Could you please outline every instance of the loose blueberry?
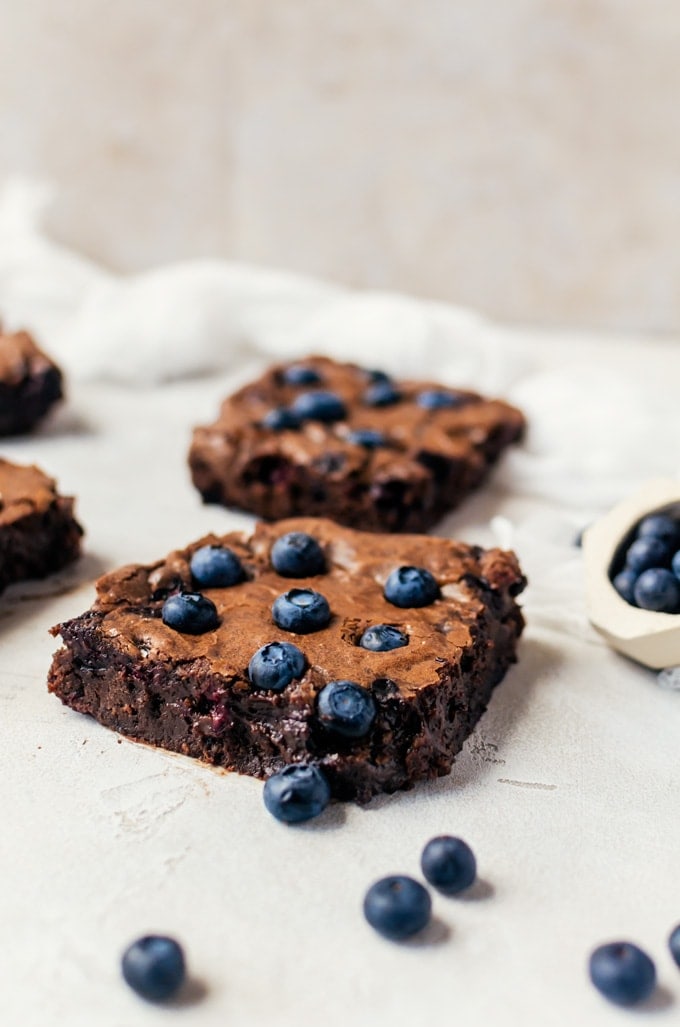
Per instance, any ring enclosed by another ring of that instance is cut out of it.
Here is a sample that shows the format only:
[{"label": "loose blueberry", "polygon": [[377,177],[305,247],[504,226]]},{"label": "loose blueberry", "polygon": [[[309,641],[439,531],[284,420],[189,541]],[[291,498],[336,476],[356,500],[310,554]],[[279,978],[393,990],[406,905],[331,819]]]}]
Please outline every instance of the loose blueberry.
[{"label": "loose blueberry", "polygon": [[429,571],[423,568],[411,566],[402,566],[391,573],[386,581],[384,589],[384,595],[387,601],[401,608],[428,606],[439,597],[439,588],[435,579]]},{"label": "loose blueberry", "polygon": [[631,570],[623,570],[613,578],[612,583],[617,592],[624,600],[630,604],[635,604],[634,593],[634,587],[638,577],[637,573]]},{"label": "loose blueberry", "polygon": [[274,431],[289,430],[295,430],[299,428],[301,423],[300,418],[288,408],[283,407],[279,407],[271,410],[262,418],[262,425]]},{"label": "loose blueberry", "polygon": [[265,782],[263,796],[265,807],[276,819],[289,823],[302,822],[317,816],[326,808],[330,799],[330,789],[324,774],[317,766],[305,764],[293,764],[276,773]]},{"label": "loose blueberry", "polygon": [[169,596],[164,603],[162,609],[162,617],[163,623],[181,633],[197,635],[213,630],[219,625],[219,619],[216,607],[212,601],[199,593],[189,592],[180,592]]},{"label": "loose blueberry", "polygon": [[310,589],[292,589],[277,598],[272,606],[272,614],[275,625],[285,630],[300,634],[308,634],[326,627],[330,620],[331,614],[328,603],[324,596]]},{"label": "loose blueberry", "polygon": [[251,683],[256,688],[275,691],[280,691],[287,687],[292,681],[301,677],[305,667],[305,658],[302,652],[293,644],[285,642],[272,642],[262,647],[254,654],[249,663],[248,674]]},{"label": "loose blueberry", "polygon": [[408,645],[408,637],[398,629],[389,625],[379,624],[370,627],[364,631],[359,641],[360,646],[370,651],[377,652],[384,652]]},{"label": "loose blueberry", "polygon": [[149,1001],[162,1001],[169,998],[178,991],[185,979],[185,960],[182,947],[171,937],[150,935],[141,938],[132,943],[125,951],[122,957],[122,973],[126,983],[138,994]]},{"label": "loose blueberry", "polygon": [[319,692],[317,700],[317,711],[320,721],[326,728],[344,736],[352,738],[363,737],[369,732],[375,718],[376,710],[374,701],[370,693],[355,682],[345,680],[331,681]]},{"label": "loose blueberry", "polygon": [[456,894],[472,885],[476,877],[476,859],[470,847],[462,839],[449,836],[439,836],[430,840],[424,848],[421,858],[421,867],[426,880],[439,890],[448,895]]},{"label": "loose blueberry", "polygon": [[197,586],[205,588],[213,588],[230,587],[242,581],[245,577],[244,569],[237,555],[227,547],[212,545],[206,545],[195,551],[190,562],[190,567],[193,580]]},{"label": "loose blueberry", "polygon": [[442,390],[424,390],[416,395],[416,404],[427,410],[450,409],[458,407],[464,404],[466,398],[462,395]]},{"label": "loose blueberry", "polygon": [[650,537],[655,537],[672,545],[680,545],[680,522],[668,515],[660,514],[653,514],[644,518],[640,523],[637,530],[637,538]]},{"label": "loose blueberry", "polygon": [[431,913],[431,900],[429,894],[423,885],[408,876],[394,875],[380,880],[373,884],[366,894],[363,906],[364,915],[369,924],[379,933],[390,940],[401,940],[410,936],[421,930],[428,924]]},{"label": "loose blueberry", "polygon": [[334,393],[322,391],[313,391],[299,394],[292,405],[291,410],[300,420],[312,420],[330,423],[346,419],[347,413],[346,408],[342,400]]},{"label": "loose blueberry", "polygon": [[632,943],[626,942],[616,942],[600,946],[590,955],[589,970],[591,981],[602,995],[618,1005],[631,1006],[645,1000],[654,990],[656,979],[655,965],[646,953]]},{"label": "loose blueberry", "polygon": [[641,572],[634,587],[634,596],[636,604],[643,609],[652,611],[668,613],[680,613],[680,582],[671,571],[661,568],[652,568]]},{"label": "loose blueberry", "polygon": [[397,403],[402,399],[402,395],[389,379],[383,380],[381,379],[370,386],[364,394],[363,400],[366,405],[376,407],[382,407],[392,405]]},{"label": "loose blueberry", "polygon": [[302,365],[290,365],[282,371],[281,375],[282,381],[286,384],[294,386],[311,385],[321,383],[322,379],[319,373],[312,368]]},{"label": "loose blueberry", "polygon": [[671,567],[673,572],[678,579],[680,579],[680,550],[674,554],[671,563]]},{"label": "loose blueberry", "polygon": [[271,551],[271,561],[274,568],[279,575],[286,577],[297,578],[318,575],[326,572],[326,562],[323,550],[317,541],[311,535],[301,532],[289,532],[276,540]]},{"label": "loose blueberry", "polygon": [[680,968],[680,923],[673,930],[670,935],[668,941],[669,948],[673,959]]},{"label": "loose blueberry", "polygon": [[382,432],[371,429],[356,429],[348,433],[347,440],[353,444],[363,446],[364,448],[371,449],[382,447],[386,445],[386,437]]},{"label": "loose blueberry", "polygon": [[626,553],[626,568],[638,573],[653,567],[665,567],[670,563],[671,551],[667,543],[660,539],[650,536],[638,539],[631,544]]}]

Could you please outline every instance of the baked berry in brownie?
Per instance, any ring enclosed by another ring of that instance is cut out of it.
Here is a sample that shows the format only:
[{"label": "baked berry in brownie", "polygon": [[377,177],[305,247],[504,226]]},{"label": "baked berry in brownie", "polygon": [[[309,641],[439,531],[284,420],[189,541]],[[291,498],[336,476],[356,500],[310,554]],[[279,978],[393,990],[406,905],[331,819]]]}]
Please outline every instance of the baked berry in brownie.
[{"label": "baked berry in brownie", "polygon": [[34,426],[62,396],[62,375],[60,369],[37,346],[31,337],[26,332],[0,333],[0,435],[12,435],[30,431]]},{"label": "baked berry in brownie", "polygon": [[277,366],[224,401],[216,423],[195,429],[189,459],[193,481],[205,501],[248,510],[270,521],[296,515],[328,516],[341,523],[371,531],[424,532],[477,486],[503,450],[522,435],[525,420],[520,412],[504,402],[426,382],[393,380],[383,373],[312,356],[302,362]]},{"label": "baked berry in brownie", "polygon": [[48,685],[67,705],[124,734],[247,774],[264,778],[292,763],[316,764],[323,771],[335,796],[367,801],[372,795],[409,787],[418,780],[447,774],[459,749],[484,711],[493,690],[513,661],[524,619],[514,599],[526,584],[513,553],[425,536],[380,536],[342,528],[326,519],[296,519],[271,525],[260,523],[251,536],[241,533],[207,537],[153,564],[125,566],[98,581],[96,602],[89,611],[52,629],[65,643],[52,662]]},{"label": "baked berry in brownie", "polygon": [[82,529],[73,516],[74,499],[58,495],[54,481],[35,466],[22,466],[0,459],[0,592],[15,581],[43,578],[79,557]]}]

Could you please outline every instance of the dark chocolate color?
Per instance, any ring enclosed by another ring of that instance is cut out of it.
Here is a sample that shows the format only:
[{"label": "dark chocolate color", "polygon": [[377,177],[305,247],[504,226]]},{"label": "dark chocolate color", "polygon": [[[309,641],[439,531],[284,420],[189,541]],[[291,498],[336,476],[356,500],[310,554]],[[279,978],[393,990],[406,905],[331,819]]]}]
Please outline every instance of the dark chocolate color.
[{"label": "dark chocolate color", "polygon": [[[267,777],[291,762],[316,763],[326,772],[334,796],[368,801],[373,794],[410,787],[417,780],[448,774],[457,752],[483,712],[496,685],[512,662],[524,619],[514,599],[525,583],[514,554],[425,536],[379,536],[344,529],[327,520],[302,519],[271,525],[259,524],[251,537],[238,532],[204,538],[152,565],[130,565],[99,579],[95,605],[87,612],[52,629],[66,644],[54,657],[48,687],[68,705],[129,736],[258,777]],[[287,531],[306,531],[321,542],[329,572],[297,583],[318,590],[328,599],[332,614],[329,627],[304,636],[284,631],[272,624],[271,603],[290,583],[274,572],[268,555],[275,540]],[[247,579],[231,588],[204,590],[217,607],[220,625],[199,637],[181,634],[162,623],[160,611],[167,594],[189,585],[191,553],[204,544],[227,545],[241,558]],[[350,739],[324,729],[316,713],[316,697],[329,680],[349,679],[369,690],[376,705],[376,718],[366,738]],[[281,691],[263,691],[250,685],[247,669],[251,657],[262,646],[273,641],[293,642],[306,657],[304,673]],[[428,567],[440,585],[440,596],[431,605],[417,609],[397,609],[383,598],[383,585],[390,572],[402,562]],[[366,628],[375,623],[392,624],[409,637],[409,645],[386,652],[369,652],[357,644]]]},{"label": "dark chocolate color", "polygon": [[41,420],[56,402],[62,398],[62,374],[56,364],[40,349],[25,331],[12,334],[0,332],[0,435],[12,435],[28,432]]}]

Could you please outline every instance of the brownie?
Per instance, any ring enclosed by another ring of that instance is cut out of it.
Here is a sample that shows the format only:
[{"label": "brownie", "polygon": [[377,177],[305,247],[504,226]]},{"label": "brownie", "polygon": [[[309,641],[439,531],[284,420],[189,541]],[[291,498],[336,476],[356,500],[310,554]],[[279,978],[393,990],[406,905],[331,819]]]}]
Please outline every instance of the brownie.
[{"label": "brownie", "polygon": [[[311,357],[298,364],[277,365],[224,401],[218,418],[211,426],[195,428],[189,458],[193,481],[204,500],[252,512],[269,521],[297,515],[331,517],[339,523],[376,532],[424,532],[482,482],[490,466],[508,445],[522,437],[525,419],[518,410],[501,401],[487,399],[473,392],[443,387],[434,383],[389,379],[388,375],[321,357]],[[337,399],[314,411],[314,398],[322,393]]]},{"label": "brownie", "polygon": [[62,397],[62,373],[58,367],[36,344],[28,333],[22,331],[15,333],[0,333],[0,435],[11,435],[29,432]]},{"label": "brownie", "polygon": [[[373,794],[407,788],[417,781],[446,774],[514,657],[524,622],[515,598],[526,584],[513,553],[426,536],[381,536],[342,528],[326,519],[296,519],[271,525],[259,523],[251,536],[238,531],[221,537],[211,535],[150,565],[128,565],[98,580],[96,601],[90,610],[52,629],[65,643],[53,658],[48,687],[67,705],[128,736],[256,777],[266,777],[293,762],[311,762],[323,768],[335,797],[366,802]],[[197,589],[190,564],[193,555],[205,546],[227,547],[240,561],[245,578],[231,587],[202,589],[203,596],[214,603],[219,625],[194,636],[164,624],[162,612],[167,599]],[[330,681],[352,681],[371,693],[376,715],[368,734],[359,738],[343,737],[320,722],[316,703],[320,690]],[[327,599],[331,613],[329,625],[305,634],[283,630],[272,622],[272,603],[291,588],[315,590]],[[271,642],[292,642],[304,655],[304,670],[280,691],[253,687],[248,667],[255,652]],[[283,577],[272,568],[272,543],[290,532],[307,533],[320,543],[324,556],[323,572],[304,578]],[[401,608],[386,600],[382,591],[390,574],[399,567],[423,567],[435,577],[438,595],[422,608]],[[358,643],[367,628],[378,624],[400,629],[408,643],[389,652],[371,652]]]},{"label": "brownie", "polygon": [[28,579],[41,579],[71,562],[79,556],[82,530],[73,513],[74,499],[57,494],[55,482],[35,466],[21,466],[0,458],[0,592],[12,583]]}]

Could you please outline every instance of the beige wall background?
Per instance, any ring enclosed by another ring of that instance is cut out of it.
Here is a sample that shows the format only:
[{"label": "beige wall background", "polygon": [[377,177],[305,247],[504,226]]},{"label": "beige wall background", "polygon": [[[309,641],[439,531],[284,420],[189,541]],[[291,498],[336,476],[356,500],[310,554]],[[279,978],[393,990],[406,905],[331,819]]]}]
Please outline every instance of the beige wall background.
[{"label": "beige wall background", "polygon": [[470,305],[506,320],[677,333],[680,318],[680,4],[668,0],[379,0],[2,0],[0,7],[0,175],[24,173],[50,180],[58,188],[49,226],[57,237],[121,270],[200,255],[218,255],[327,276],[354,285],[396,289]]}]

